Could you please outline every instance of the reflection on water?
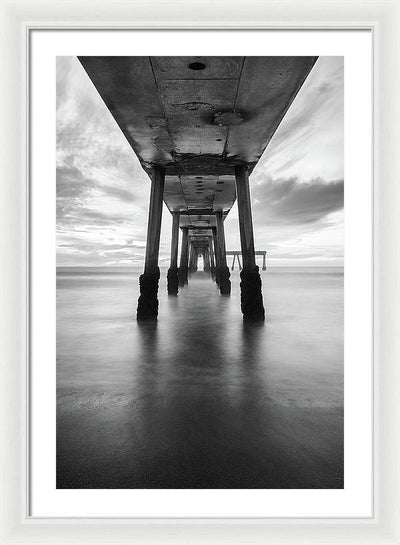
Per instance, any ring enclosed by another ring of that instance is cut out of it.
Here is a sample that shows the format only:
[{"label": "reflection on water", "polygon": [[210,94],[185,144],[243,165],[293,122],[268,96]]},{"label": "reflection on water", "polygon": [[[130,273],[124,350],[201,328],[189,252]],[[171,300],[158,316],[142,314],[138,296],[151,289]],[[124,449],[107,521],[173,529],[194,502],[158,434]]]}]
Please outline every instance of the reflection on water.
[{"label": "reflection on water", "polygon": [[135,319],[139,271],[107,272],[101,270],[61,272],[57,274],[57,435],[58,439],[57,486],[69,488],[339,488],[343,486],[343,277],[340,269],[271,269],[262,274],[267,318],[265,324],[243,323],[240,311],[239,275],[233,272],[231,297],[220,297],[214,283],[203,273],[196,274],[177,297],[167,297],[164,276],[160,286],[160,309],[158,322],[138,323]]}]

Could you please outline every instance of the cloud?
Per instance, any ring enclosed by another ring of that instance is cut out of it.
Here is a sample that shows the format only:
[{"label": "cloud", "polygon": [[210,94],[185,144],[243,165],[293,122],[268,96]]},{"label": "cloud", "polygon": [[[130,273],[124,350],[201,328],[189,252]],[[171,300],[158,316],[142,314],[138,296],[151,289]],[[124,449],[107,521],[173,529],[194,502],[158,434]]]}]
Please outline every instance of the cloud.
[{"label": "cloud", "polygon": [[83,176],[79,169],[73,166],[64,166],[57,167],[56,178],[56,202],[57,224],[59,226],[76,221],[76,218],[81,215],[84,203],[90,192],[93,187],[93,182]]},{"label": "cloud", "polygon": [[56,172],[57,198],[62,199],[72,199],[81,202],[87,194],[95,185],[93,181],[87,178],[85,178],[80,170],[74,166],[68,165],[58,166]]},{"label": "cloud", "polygon": [[297,141],[300,135],[303,139],[307,136],[313,128],[316,122],[319,125],[318,120],[323,112],[326,111],[328,104],[336,95],[335,91],[337,84],[336,78],[330,81],[324,81],[313,86],[309,90],[307,100],[300,107],[301,96],[297,103],[293,108],[291,115],[286,122],[282,123],[274,143],[275,149],[280,145],[286,145],[289,139],[293,139],[295,134]]},{"label": "cloud", "polygon": [[103,197],[114,198],[120,202],[131,203],[136,200],[133,191],[110,184],[104,184],[84,176],[80,169],[70,164],[57,167],[56,178],[57,212],[57,223],[59,226],[66,225],[74,226],[91,225],[95,224],[101,226],[118,224],[126,220],[125,216],[107,212],[107,206],[104,211],[97,210],[92,208],[95,197],[95,193],[101,193]]},{"label": "cloud", "polygon": [[277,179],[267,178],[257,183],[252,186],[253,210],[253,215],[256,221],[264,225],[279,224],[307,224],[319,222],[328,215],[342,209],[344,204],[344,180],[325,181],[320,178],[316,178],[306,183],[300,183],[297,178],[292,177],[288,179]]},{"label": "cloud", "polygon": [[284,177],[297,176],[302,182],[318,176],[327,179],[338,179],[343,177],[344,116],[343,69],[343,57],[320,57],[299,92],[277,130],[255,169],[254,174],[260,173],[274,177]]},{"label": "cloud", "polygon": [[111,185],[101,185],[100,188],[103,193],[108,196],[117,198],[122,201],[131,203],[136,201],[135,196],[132,191],[126,189]]}]

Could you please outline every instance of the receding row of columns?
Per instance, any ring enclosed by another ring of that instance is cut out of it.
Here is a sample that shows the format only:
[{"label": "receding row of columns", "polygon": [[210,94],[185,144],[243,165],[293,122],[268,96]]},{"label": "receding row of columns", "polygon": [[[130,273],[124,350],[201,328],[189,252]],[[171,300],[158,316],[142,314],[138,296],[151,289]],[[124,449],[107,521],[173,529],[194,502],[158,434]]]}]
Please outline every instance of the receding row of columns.
[{"label": "receding row of columns", "polygon": [[[194,237],[190,239],[190,247],[189,270],[189,274],[190,274],[198,270],[198,259],[202,254],[204,262],[204,271],[211,274],[212,278],[215,279],[215,265],[214,254],[213,241],[212,237],[208,236],[202,236],[198,237]],[[206,230],[216,229],[212,227],[207,227]]]},{"label": "receding row of columns", "polygon": [[[202,237],[202,244],[200,248],[195,247],[195,239],[190,240],[188,227],[183,227],[180,261],[178,266],[179,226],[180,217],[179,212],[172,212],[172,227],[170,267],[167,274],[168,294],[177,295],[179,288],[185,286],[188,282],[189,273],[197,270],[198,257],[202,254],[204,261],[204,269],[210,273],[218,285],[222,295],[229,295],[231,291],[230,272],[227,265],[223,215],[222,210],[215,212],[216,227],[212,228],[212,237]],[[239,223],[243,268],[240,274],[241,300],[241,309],[245,319],[263,320],[265,315],[261,288],[261,279],[255,257],[254,239],[247,165],[235,166],[236,189],[239,215]],[[137,312],[137,319],[156,319],[158,314],[158,291],[160,275],[158,261],[165,176],[164,167],[154,166],[152,175],[144,273],[139,277],[140,291]]]}]

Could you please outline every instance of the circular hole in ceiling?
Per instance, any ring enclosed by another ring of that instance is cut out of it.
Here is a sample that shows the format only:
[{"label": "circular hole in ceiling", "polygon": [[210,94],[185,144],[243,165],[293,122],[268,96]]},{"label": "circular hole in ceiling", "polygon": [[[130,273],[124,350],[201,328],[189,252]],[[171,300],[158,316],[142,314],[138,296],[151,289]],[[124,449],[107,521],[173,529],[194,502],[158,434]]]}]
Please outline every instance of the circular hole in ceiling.
[{"label": "circular hole in ceiling", "polygon": [[221,142],[223,140],[221,139],[216,139],[217,142]]},{"label": "circular hole in ceiling", "polygon": [[206,65],[204,63],[200,62],[193,62],[188,65],[189,69],[197,71],[205,69]]}]

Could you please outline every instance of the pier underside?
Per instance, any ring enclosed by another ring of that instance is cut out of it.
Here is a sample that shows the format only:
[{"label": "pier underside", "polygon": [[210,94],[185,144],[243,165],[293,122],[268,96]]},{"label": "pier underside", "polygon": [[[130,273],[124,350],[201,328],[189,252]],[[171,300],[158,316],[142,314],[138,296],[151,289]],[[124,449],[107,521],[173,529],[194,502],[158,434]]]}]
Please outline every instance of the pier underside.
[{"label": "pier underside", "polygon": [[[176,295],[178,285],[186,284],[190,256],[190,250],[206,256],[222,294],[230,294],[229,270],[226,263],[223,221],[238,197],[239,222],[243,263],[241,290],[243,316],[252,319],[264,319],[261,283],[256,264],[250,199],[249,176],[254,168],[316,61],[317,57],[166,57],[79,57],[81,63],[152,181],[152,193],[149,211],[148,234],[144,272],[141,278],[138,318],[156,318],[158,313],[158,257],[162,202],[166,204],[171,213],[180,215],[174,230],[186,230],[188,250],[182,248],[184,256],[179,268],[175,265],[176,251],[171,253],[168,292]],[[215,255],[215,267],[211,266],[211,254]],[[176,240],[176,231],[171,239]]]}]

